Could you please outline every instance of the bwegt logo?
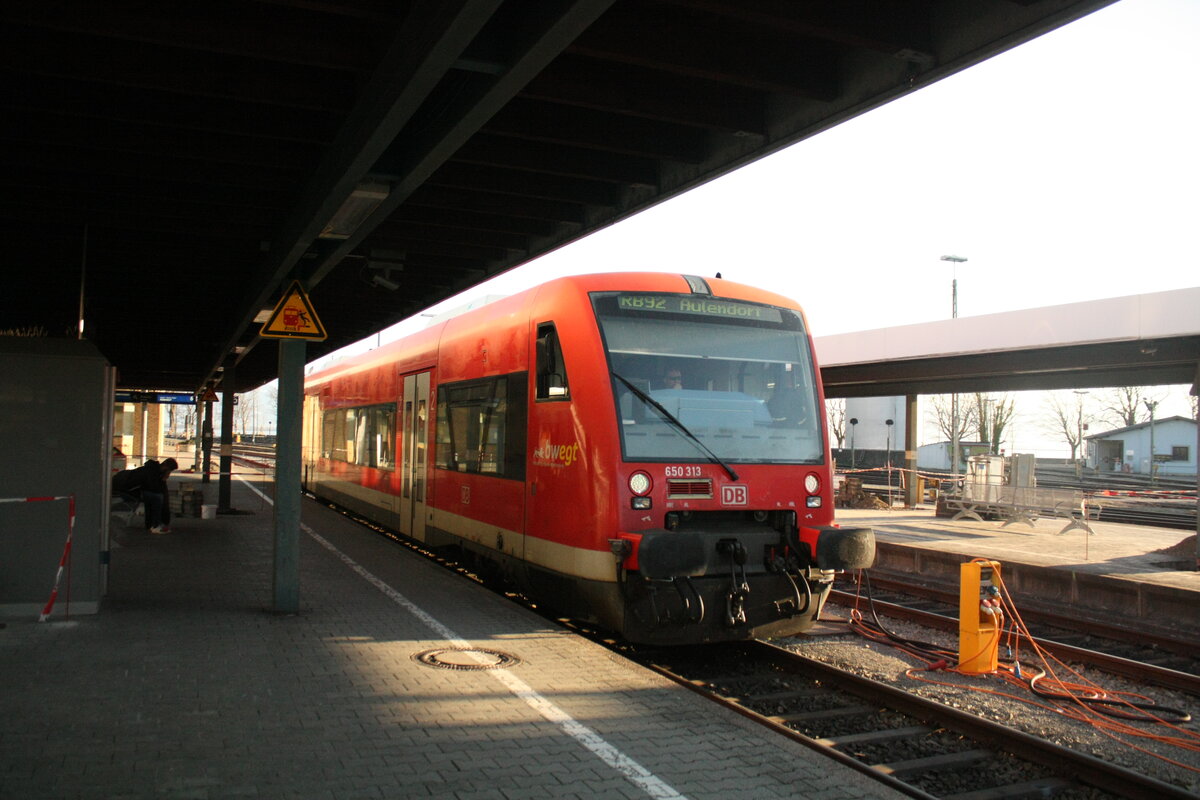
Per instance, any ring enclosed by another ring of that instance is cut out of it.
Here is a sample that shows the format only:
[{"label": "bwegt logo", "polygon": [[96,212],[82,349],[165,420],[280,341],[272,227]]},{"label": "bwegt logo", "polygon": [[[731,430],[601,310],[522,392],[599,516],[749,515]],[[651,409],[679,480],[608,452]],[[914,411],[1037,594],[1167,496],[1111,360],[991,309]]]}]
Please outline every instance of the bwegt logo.
[{"label": "bwegt logo", "polygon": [[570,466],[578,460],[581,449],[579,443],[565,444],[553,444],[547,439],[542,441],[540,445],[534,452],[534,462],[544,466]]}]

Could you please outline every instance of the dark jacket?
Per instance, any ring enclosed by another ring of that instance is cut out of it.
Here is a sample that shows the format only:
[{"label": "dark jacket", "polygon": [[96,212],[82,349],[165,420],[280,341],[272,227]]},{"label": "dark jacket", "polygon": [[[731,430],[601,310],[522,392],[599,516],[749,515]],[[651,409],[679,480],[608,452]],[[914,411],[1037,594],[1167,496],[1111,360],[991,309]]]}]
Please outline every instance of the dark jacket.
[{"label": "dark jacket", "polygon": [[150,459],[142,466],[134,469],[121,471],[114,474],[112,482],[113,491],[119,493],[135,494],[145,491],[166,494],[166,486],[162,468],[158,461]]}]

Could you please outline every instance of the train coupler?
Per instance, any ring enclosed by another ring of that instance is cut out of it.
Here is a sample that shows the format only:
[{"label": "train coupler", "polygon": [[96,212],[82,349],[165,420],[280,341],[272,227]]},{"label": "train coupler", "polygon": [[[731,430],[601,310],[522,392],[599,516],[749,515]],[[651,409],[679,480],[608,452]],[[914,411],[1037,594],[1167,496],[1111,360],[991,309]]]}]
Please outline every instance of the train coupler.
[{"label": "train coupler", "polygon": [[684,622],[688,623],[697,624],[703,621],[705,614],[705,608],[703,599],[690,579],[684,575],[671,580],[680,598],[685,615]]},{"label": "train coupler", "polygon": [[[781,617],[794,617],[808,612],[812,604],[812,591],[807,579],[799,573],[799,567],[796,568],[796,576],[794,577],[787,561],[781,557],[777,557],[774,561],[768,564],[768,571],[775,572],[782,575],[790,584],[793,596],[774,601],[777,614]],[[803,596],[800,588],[803,584]]]},{"label": "train coupler", "polygon": [[744,625],[747,621],[744,607],[746,596],[743,592],[731,589],[727,594],[726,601],[726,607],[725,624],[729,627],[736,627],[739,625]]},{"label": "train coupler", "polygon": [[717,542],[716,549],[719,554],[728,556],[730,561],[731,575],[730,588],[726,595],[726,605],[725,624],[730,627],[746,624],[745,601],[750,592],[750,588],[746,575],[745,565],[748,558],[747,551],[740,541],[733,539],[722,539]]}]

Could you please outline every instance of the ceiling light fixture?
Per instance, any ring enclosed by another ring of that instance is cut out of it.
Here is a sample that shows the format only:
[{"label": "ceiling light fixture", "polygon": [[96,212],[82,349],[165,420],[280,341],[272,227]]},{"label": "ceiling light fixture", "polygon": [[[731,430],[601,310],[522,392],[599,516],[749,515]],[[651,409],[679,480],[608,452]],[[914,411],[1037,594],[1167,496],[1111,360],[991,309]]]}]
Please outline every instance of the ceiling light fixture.
[{"label": "ceiling light fixture", "polygon": [[379,182],[363,182],[353,190],[323,229],[317,238],[341,240],[348,239],[389,196],[390,188],[387,184]]}]

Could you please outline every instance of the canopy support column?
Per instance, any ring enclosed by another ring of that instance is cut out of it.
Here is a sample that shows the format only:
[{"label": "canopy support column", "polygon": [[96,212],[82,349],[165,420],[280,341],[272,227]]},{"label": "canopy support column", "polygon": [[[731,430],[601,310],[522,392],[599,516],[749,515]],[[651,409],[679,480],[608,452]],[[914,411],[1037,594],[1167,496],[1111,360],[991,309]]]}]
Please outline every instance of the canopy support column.
[{"label": "canopy support column", "polygon": [[276,461],[274,523],[274,557],[273,608],[276,613],[294,614],[299,612],[299,555],[301,508],[301,466],[303,385],[306,345],[303,340],[281,339],[279,343]]},{"label": "canopy support column", "polygon": [[234,434],[235,386],[236,382],[233,359],[228,359],[221,380],[222,392],[221,443],[219,455],[218,490],[218,513],[231,513],[231,483]]},{"label": "canopy support column", "polygon": [[905,452],[904,465],[906,481],[905,486],[905,508],[914,508],[923,498],[917,472],[918,395],[906,395],[905,434]]}]

